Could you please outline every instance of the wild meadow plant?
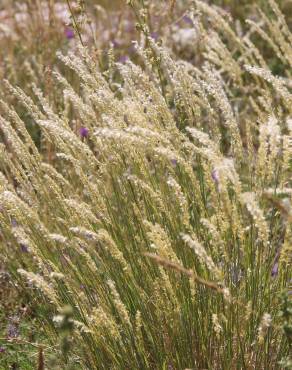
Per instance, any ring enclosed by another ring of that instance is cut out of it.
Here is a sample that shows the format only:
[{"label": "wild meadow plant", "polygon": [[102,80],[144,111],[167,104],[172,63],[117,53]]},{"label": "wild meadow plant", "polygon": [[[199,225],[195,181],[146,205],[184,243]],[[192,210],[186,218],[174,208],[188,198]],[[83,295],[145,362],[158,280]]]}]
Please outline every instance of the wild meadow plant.
[{"label": "wild meadow plant", "polygon": [[[59,108],[51,106],[49,100],[37,85],[33,85],[33,97],[5,81],[6,94],[21,104],[50,147],[50,155],[36,146],[21,117],[12,106],[1,100],[0,193],[1,252],[15,285],[29,297],[28,303],[49,347],[40,347],[39,368],[86,369],[268,369],[291,368],[291,236],[291,157],[292,95],[291,91],[292,35],[276,3],[269,0],[271,17],[261,13],[262,22],[248,21],[249,30],[240,33],[223,11],[198,0],[188,14],[193,30],[193,48],[199,52],[196,64],[174,57],[170,50],[152,36],[147,24],[147,13],[130,0],[136,14],[142,42],[135,44],[138,62],[116,62],[112,49],[108,54],[108,70],[102,71],[90,49],[80,46],[75,53],[57,54],[59,61],[76,75],[78,89],[57,70],[53,71],[54,82],[61,93]],[[276,75],[257,46],[261,37],[280,67]]]}]

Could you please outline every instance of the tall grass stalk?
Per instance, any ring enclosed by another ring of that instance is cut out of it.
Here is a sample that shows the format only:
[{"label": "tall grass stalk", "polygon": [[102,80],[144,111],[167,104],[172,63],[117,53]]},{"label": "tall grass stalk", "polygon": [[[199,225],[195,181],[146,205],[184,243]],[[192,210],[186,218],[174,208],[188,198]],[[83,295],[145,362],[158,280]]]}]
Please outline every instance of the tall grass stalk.
[{"label": "tall grass stalk", "polygon": [[[1,100],[0,191],[1,252],[16,284],[29,294],[29,302],[50,344],[61,343],[57,353],[60,368],[110,369],[277,369],[281,359],[289,357],[289,344],[281,326],[279,293],[291,285],[291,131],[292,127],[291,58],[291,34],[275,1],[269,0],[271,16],[262,24],[255,25],[245,34],[236,33],[234,25],[218,9],[196,0],[190,15],[195,30],[193,44],[200,53],[195,64],[175,58],[170,51],[150,36],[144,11],[138,10],[143,45],[138,45],[139,63],[111,61],[109,74],[100,70],[97,61],[88,49],[80,46],[77,53],[58,54],[59,61],[76,76],[78,88],[55,69],[53,75],[61,96],[58,109],[51,107],[49,98],[35,85],[33,98],[6,81],[6,93],[18,101],[50,145],[50,158],[36,146],[16,109]],[[276,77],[257,46],[258,34],[268,42],[281,66],[281,75]],[[44,347],[41,363],[48,358]],[[64,313],[64,307],[71,307],[70,315]],[[59,331],[66,324],[66,335]]]}]

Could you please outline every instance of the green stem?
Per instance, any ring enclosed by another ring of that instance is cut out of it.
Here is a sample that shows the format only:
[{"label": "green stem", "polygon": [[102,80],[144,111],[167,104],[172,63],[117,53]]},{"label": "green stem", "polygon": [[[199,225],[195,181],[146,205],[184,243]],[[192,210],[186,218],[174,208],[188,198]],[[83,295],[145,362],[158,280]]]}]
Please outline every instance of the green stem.
[{"label": "green stem", "polygon": [[81,45],[84,47],[84,43],[83,43],[80,31],[75,17],[72,9],[70,5],[70,0],[66,0],[69,10],[70,13],[72,17],[74,25],[74,27],[78,35]]}]

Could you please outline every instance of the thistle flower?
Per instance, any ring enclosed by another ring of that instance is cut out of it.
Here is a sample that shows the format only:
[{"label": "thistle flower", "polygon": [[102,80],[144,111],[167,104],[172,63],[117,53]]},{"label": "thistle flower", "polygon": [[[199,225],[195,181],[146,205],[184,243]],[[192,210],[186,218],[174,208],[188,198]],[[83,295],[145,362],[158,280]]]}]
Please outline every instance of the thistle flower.
[{"label": "thistle flower", "polygon": [[150,36],[154,41],[157,41],[159,37],[158,33],[156,32],[152,32],[151,31]]},{"label": "thistle flower", "polygon": [[19,318],[16,316],[14,316],[9,318],[9,322],[7,328],[7,336],[10,340],[12,338],[16,338],[20,335],[19,326]]},{"label": "thistle flower", "polygon": [[175,167],[176,167],[178,163],[176,159],[174,158],[170,160],[170,161],[174,168]]},{"label": "thistle flower", "polygon": [[70,40],[74,38],[75,37],[74,30],[72,28],[68,27],[66,27],[65,30],[65,35],[68,40]]},{"label": "thistle flower", "polygon": [[219,183],[219,173],[218,169],[213,169],[211,173],[211,176],[213,180],[216,184],[217,186]]},{"label": "thistle flower", "polygon": [[129,59],[130,58],[126,55],[121,55],[118,59],[119,62],[123,64],[125,64]]},{"label": "thistle flower", "polygon": [[182,19],[186,24],[193,25],[193,21],[192,20],[188,15],[184,15],[182,18]]},{"label": "thistle flower", "polygon": [[15,220],[17,219],[12,218],[11,223],[12,227],[17,227],[18,225],[17,221]]},{"label": "thistle flower", "polygon": [[27,245],[22,243],[20,243],[20,248],[23,253],[28,253],[29,251],[29,249]]},{"label": "thistle flower", "polygon": [[89,134],[89,132],[88,128],[84,127],[80,127],[79,132],[80,135],[82,139],[87,138]]}]

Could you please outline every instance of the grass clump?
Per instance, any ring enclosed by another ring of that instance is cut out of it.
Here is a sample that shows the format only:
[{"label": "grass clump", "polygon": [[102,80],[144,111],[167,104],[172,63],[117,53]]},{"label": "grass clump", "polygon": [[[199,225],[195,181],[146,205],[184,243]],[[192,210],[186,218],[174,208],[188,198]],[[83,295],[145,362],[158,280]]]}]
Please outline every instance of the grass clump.
[{"label": "grass clump", "polygon": [[[16,108],[1,100],[0,193],[1,251],[13,282],[29,296],[28,303],[43,330],[46,346],[38,348],[39,367],[75,369],[273,369],[290,366],[291,334],[289,311],[291,296],[291,147],[292,112],[291,73],[291,33],[276,3],[269,1],[271,15],[261,14],[265,25],[251,23],[247,33],[241,34],[219,9],[197,0],[188,14],[192,25],[192,43],[182,43],[185,48],[193,47],[199,52],[189,60],[181,59],[152,36],[147,21],[147,12],[133,4],[142,40],[136,46],[136,63],[116,60],[112,49],[109,53],[106,72],[88,47],[78,46],[74,53],[57,54],[63,72],[53,70],[54,86],[60,98],[56,107],[35,83],[30,95],[6,81],[5,93],[15,102]],[[280,65],[277,76],[257,45],[259,35],[270,44]],[[33,141],[20,113],[23,108],[47,145],[41,148]]]}]

